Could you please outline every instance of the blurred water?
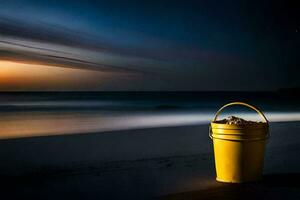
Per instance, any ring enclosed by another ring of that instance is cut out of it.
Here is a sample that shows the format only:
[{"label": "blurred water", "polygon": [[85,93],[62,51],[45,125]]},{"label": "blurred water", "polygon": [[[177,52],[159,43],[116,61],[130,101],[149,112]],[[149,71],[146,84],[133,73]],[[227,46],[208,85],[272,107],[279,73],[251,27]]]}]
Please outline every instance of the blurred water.
[{"label": "blurred water", "polygon": [[[224,104],[234,99],[249,100],[247,101],[261,108],[265,113],[270,122],[293,121],[300,121],[300,112],[299,105],[287,99],[284,100],[273,97],[272,101],[269,101],[270,95],[262,94],[250,95],[236,93],[235,95],[227,96],[223,94],[213,93],[209,95],[204,93],[125,93],[83,93],[73,93],[69,94],[57,93],[7,93],[1,94],[0,107],[0,139],[11,138],[56,135],[98,132],[120,130],[144,128],[157,127],[208,124],[212,119],[216,111]],[[226,109],[220,118],[235,114],[245,118],[245,119],[260,120],[258,115],[254,112],[238,106]]]}]

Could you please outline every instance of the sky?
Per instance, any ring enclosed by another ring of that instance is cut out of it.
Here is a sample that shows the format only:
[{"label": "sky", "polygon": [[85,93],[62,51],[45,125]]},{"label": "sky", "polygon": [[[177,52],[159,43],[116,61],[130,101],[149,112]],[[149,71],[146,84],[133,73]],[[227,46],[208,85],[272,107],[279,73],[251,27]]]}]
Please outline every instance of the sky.
[{"label": "sky", "polygon": [[1,0],[0,13],[0,91],[181,91],[185,90],[190,91],[250,91],[273,90],[300,86],[299,72],[300,32],[300,7],[293,1],[190,1],[124,1],[62,0],[58,1],[42,0]]}]

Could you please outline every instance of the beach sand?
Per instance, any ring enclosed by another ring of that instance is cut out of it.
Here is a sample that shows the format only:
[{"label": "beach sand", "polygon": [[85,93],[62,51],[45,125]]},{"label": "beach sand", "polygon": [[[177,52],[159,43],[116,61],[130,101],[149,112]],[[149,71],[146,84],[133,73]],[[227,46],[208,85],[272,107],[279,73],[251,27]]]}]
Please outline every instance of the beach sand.
[{"label": "beach sand", "polygon": [[215,173],[212,143],[208,136],[208,125],[155,128],[98,133],[26,138],[0,140],[0,157],[1,161],[0,170],[2,195],[7,195],[10,199],[17,198],[44,199],[198,199],[255,199],[259,198],[286,199],[300,199],[300,122],[279,122],[270,124],[271,137],[267,144],[264,173],[264,178],[260,182],[244,184],[224,184],[215,182]]}]

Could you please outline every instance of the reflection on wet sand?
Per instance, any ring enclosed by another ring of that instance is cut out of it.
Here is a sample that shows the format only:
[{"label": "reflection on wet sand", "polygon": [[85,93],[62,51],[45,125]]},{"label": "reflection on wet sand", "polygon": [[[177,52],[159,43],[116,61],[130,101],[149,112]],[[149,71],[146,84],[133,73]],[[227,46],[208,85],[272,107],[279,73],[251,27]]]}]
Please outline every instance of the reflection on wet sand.
[{"label": "reflection on wet sand", "polygon": [[[111,111],[107,112],[99,111],[92,112],[75,110],[68,112],[51,111],[37,112],[5,112],[0,117],[0,139],[31,137],[43,136],[60,135],[77,134],[109,131],[128,130],[146,128],[152,128],[193,125],[208,124],[214,114],[213,111],[204,112],[198,111],[189,112],[185,111],[173,111],[169,112],[165,111],[157,111],[147,112],[143,111],[135,112],[125,112]],[[271,122],[279,122],[300,121],[300,112],[282,112],[278,113],[270,112],[265,114],[270,121]],[[256,113],[250,114],[240,113],[240,115],[246,119],[257,119]]]}]

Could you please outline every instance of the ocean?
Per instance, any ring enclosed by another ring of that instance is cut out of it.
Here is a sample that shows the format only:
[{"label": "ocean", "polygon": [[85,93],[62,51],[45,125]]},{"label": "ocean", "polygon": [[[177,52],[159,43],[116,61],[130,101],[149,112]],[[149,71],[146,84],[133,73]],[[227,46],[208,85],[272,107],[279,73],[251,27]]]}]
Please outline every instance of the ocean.
[{"label": "ocean", "polygon": [[[270,122],[291,121],[300,121],[300,105],[299,96],[293,94],[289,94],[277,92],[2,92],[0,95],[0,138],[3,139],[29,137],[87,133],[134,129],[140,129],[156,127],[182,126],[187,125],[208,124],[213,118],[217,110],[224,104],[235,101],[242,101],[256,106],[262,110],[266,115]],[[235,106],[226,109],[220,118],[223,118],[229,115],[238,115],[251,120],[260,120],[258,115],[254,112],[239,106]]]}]

